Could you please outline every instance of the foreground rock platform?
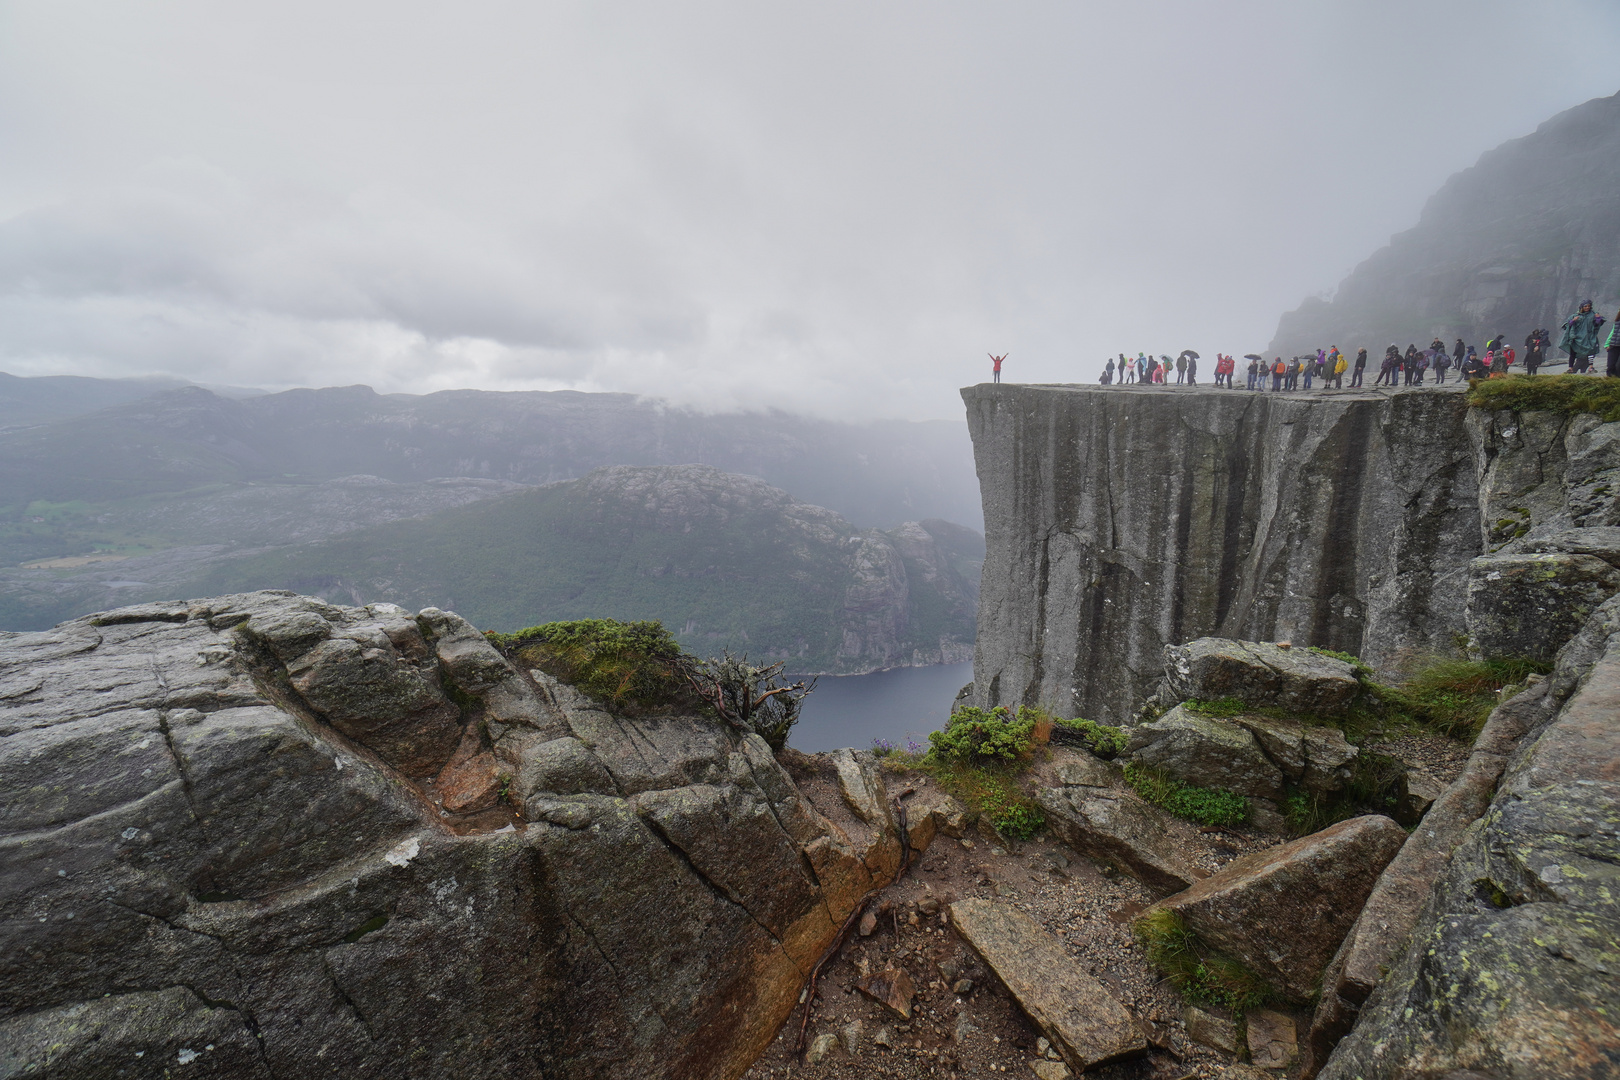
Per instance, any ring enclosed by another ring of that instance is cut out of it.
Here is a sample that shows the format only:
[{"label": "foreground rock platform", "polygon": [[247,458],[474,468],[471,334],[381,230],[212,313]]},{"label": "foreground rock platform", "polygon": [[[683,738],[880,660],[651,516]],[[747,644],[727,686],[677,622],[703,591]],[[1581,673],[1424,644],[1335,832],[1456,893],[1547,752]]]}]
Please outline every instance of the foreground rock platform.
[{"label": "foreground rock platform", "polygon": [[0,635],[0,785],[8,804],[0,828],[0,1060],[9,1074],[80,1079],[171,1076],[526,1077],[733,1077],[744,1071],[795,1005],[804,977],[856,903],[898,868],[899,844],[879,780],[858,754],[834,768],[839,797],[823,812],[804,798],[761,739],[695,716],[621,717],[544,676],[514,668],[474,629],[448,611],[339,607],[286,593],[255,593],[110,611],[38,633]]},{"label": "foreground rock platform", "polygon": [[1126,1009],[1097,981],[1083,971],[1067,954],[1061,942],[1039,926],[1032,918],[1010,905],[979,899],[954,902],[950,910],[951,922],[1061,1054],[1068,1065],[1077,1071],[1146,1053],[1148,1045],[1139,1026]]}]

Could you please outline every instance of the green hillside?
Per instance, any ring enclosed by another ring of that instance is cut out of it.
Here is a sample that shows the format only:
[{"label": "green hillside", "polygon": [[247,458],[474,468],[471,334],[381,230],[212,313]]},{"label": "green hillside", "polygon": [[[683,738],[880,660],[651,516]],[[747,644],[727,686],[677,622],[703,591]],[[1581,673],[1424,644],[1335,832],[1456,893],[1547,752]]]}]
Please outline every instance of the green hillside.
[{"label": "green hillside", "polygon": [[832,511],[802,503],[761,481],[702,466],[605,468],[576,481],[533,489],[418,518],[359,530],[328,540],[215,563],[186,585],[193,596],[260,588],[286,588],[346,603],[389,601],[414,609],[431,605],[455,610],[482,628],[507,631],[547,621],[587,617],[662,620],[693,652],[748,651],[752,656],[788,659],[797,670],[864,670],[910,662],[915,651],[961,655],[972,638],[981,536],[963,528],[933,521],[940,538],[915,522],[888,533],[860,530]]}]

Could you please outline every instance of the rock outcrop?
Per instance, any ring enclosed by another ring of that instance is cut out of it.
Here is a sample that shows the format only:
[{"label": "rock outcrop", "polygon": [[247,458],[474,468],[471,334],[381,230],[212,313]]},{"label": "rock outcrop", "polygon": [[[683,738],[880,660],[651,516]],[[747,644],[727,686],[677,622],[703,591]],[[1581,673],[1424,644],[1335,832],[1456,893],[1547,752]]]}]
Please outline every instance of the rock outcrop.
[{"label": "rock outcrop", "polygon": [[1159,894],[1181,891],[1198,878],[1199,874],[1175,848],[1161,823],[1159,812],[1129,791],[1084,782],[1042,789],[1037,797],[1053,833],[1074,851],[1107,865],[1118,865]]},{"label": "rock outcrop", "polygon": [[1426,345],[1437,333],[1449,346],[1458,336],[1476,345],[1504,331],[1516,346],[1535,328],[1556,329],[1583,299],[1594,299],[1606,315],[1620,302],[1620,208],[1611,178],[1620,167],[1620,95],[1590,100],[1549,119],[1532,133],[1486,152],[1474,166],[1453,176],[1431,197],[1414,227],[1398,235],[1359,266],[1340,285],[1331,302],[1313,298],[1283,317],[1266,355],[1292,355],[1333,344],[1352,351],[1366,345],[1375,359],[1388,343]]},{"label": "rock outcrop", "polygon": [[1346,820],[1314,834],[1239,858],[1183,892],[1159,902],[1156,907],[1175,912],[1204,943],[1253,970],[1289,1000],[1303,1003],[1316,995],[1323,974],[1383,870],[1406,840],[1406,833],[1392,819],[1370,815]]},{"label": "rock outcrop", "polygon": [[1165,682],[1173,701],[1235,699],[1251,707],[1275,707],[1302,714],[1335,715],[1344,713],[1363,690],[1353,667],[1345,661],[1305,649],[1295,649],[1271,643],[1205,637],[1180,645],[1165,647]]},{"label": "rock outcrop", "polygon": [[[1619,597],[1606,602],[1562,650],[1553,676],[1497,711],[1497,722],[1529,726],[1484,816],[1463,830],[1401,953],[1362,1007],[1354,1030],[1339,1043],[1320,1074],[1326,1080],[1375,1079],[1411,1076],[1590,1077],[1613,1075],[1620,1037],[1612,1006],[1620,997],[1620,898],[1615,889],[1620,853],[1620,609]],[[1495,749],[1512,751],[1509,739],[1498,738]]]},{"label": "rock outcrop", "polygon": [[1479,482],[1461,395],[1448,392],[1283,397],[1224,391],[1003,385],[963,389],[983,493],[987,536],[971,705],[1043,704],[1065,715],[1121,723],[1161,676],[1163,649],[1208,635],[1319,646],[1357,654],[1380,671],[1390,671],[1408,652],[1448,650],[1464,628],[1468,561],[1482,553]]},{"label": "rock outcrop", "polygon": [[259,593],[117,610],[38,633],[0,635],[0,784],[7,796],[0,843],[0,1057],[6,1072],[39,1077],[286,1076],[735,1077],[746,1067],[796,1003],[803,979],[856,903],[898,869],[900,844],[871,761],[857,754],[819,762],[835,804],[813,807],[759,738],[692,716],[619,717],[553,680],[515,669],[463,620],[448,612],[342,608],[287,594]]}]

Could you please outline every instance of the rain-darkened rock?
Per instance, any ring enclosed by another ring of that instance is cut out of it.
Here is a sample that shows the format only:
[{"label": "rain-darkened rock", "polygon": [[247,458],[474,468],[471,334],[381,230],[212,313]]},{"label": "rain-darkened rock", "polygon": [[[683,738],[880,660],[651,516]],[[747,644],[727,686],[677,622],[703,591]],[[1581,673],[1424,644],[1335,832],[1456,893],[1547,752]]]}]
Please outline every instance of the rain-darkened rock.
[{"label": "rain-darkened rock", "polygon": [[1342,790],[1349,781],[1358,749],[1348,742],[1340,729],[1323,725],[1309,725],[1277,718],[1244,714],[1232,718],[1231,722],[1244,728],[1254,735],[1267,757],[1277,764],[1288,782],[1311,792],[1325,794]]},{"label": "rain-darkened rock", "polygon": [[1292,1001],[1302,1002],[1312,998],[1328,965],[1382,871],[1406,839],[1406,832],[1387,817],[1365,816],[1343,821],[1318,833],[1241,857],[1183,892],[1160,901],[1157,907],[1173,911],[1208,945],[1247,966]]},{"label": "rain-darkened rock", "polygon": [[[1612,1016],[1620,985],[1620,764],[1620,598],[1604,603],[1563,650],[1549,680],[1499,708],[1484,733],[1493,740],[1481,749],[1510,764],[1483,818],[1462,830],[1454,851],[1416,848],[1426,864],[1439,863],[1439,884],[1423,899],[1421,913],[1362,1006],[1354,1028],[1333,1051],[1320,1075],[1328,1080],[1386,1080],[1418,1074],[1440,1076],[1471,1071],[1488,1076],[1589,1077],[1612,1075],[1620,1030]],[[1464,776],[1438,800],[1414,842],[1446,815],[1465,816],[1461,803],[1478,800],[1490,762],[1477,749]],[[1372,933],[1341,962],[1346,971],[1335,984],[1341,995],[1372,976],[1349,974],[1377,956],[1378,937]],[[1313,1049],[1320,1053],[1331,1041],[1326,995],[1313,1028]],[[1414,856],[1406,877],[1422,867]]]},{"label": "rain-darkened rock", "polygon": [[1256,737],[1242,725],[1199,716],[1179,706],[1158,720],[1132,729],[1127,751],[1134,763],[1161,770],[1186,783],[1276,801],[1282,798],[1284,777],[1278,765],[1267,756]]},{"label": "rain-darkened rock", "polygon": [[1344,712],[1361,692],[1354,668],[1346,662],[1305,649],[1286,648],[1270,643],[1207,637],[1165,648],[1165,676],[1177,700],[1235,698],[1251,706],[1272,706],[1298,713],[1328,715]]}]

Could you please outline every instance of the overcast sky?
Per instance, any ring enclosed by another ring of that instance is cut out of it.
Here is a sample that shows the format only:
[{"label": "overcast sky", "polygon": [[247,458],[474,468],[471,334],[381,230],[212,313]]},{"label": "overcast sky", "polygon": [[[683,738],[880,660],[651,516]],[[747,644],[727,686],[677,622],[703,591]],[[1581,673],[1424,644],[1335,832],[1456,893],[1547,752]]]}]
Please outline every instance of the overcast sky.
[{"label": "overcast sky", "polygon": [[1016,381],[1092,381],[1110,352],[1253,351],[1271,339],[1279,313],[1327,290],[1416,215],[1445,177],[1566,107],[1620,90],[1620,5],[1610,0],[1426,0],[920,3],[494,3],[0,0],[0,368],[16,374],[173,375],[209,383],[279,387],[357,383],[412,393],[449,388],[627,390],[715,408],[770,405],[851,417],[960,417],[958,386],[985,378],[992,349]]}]

